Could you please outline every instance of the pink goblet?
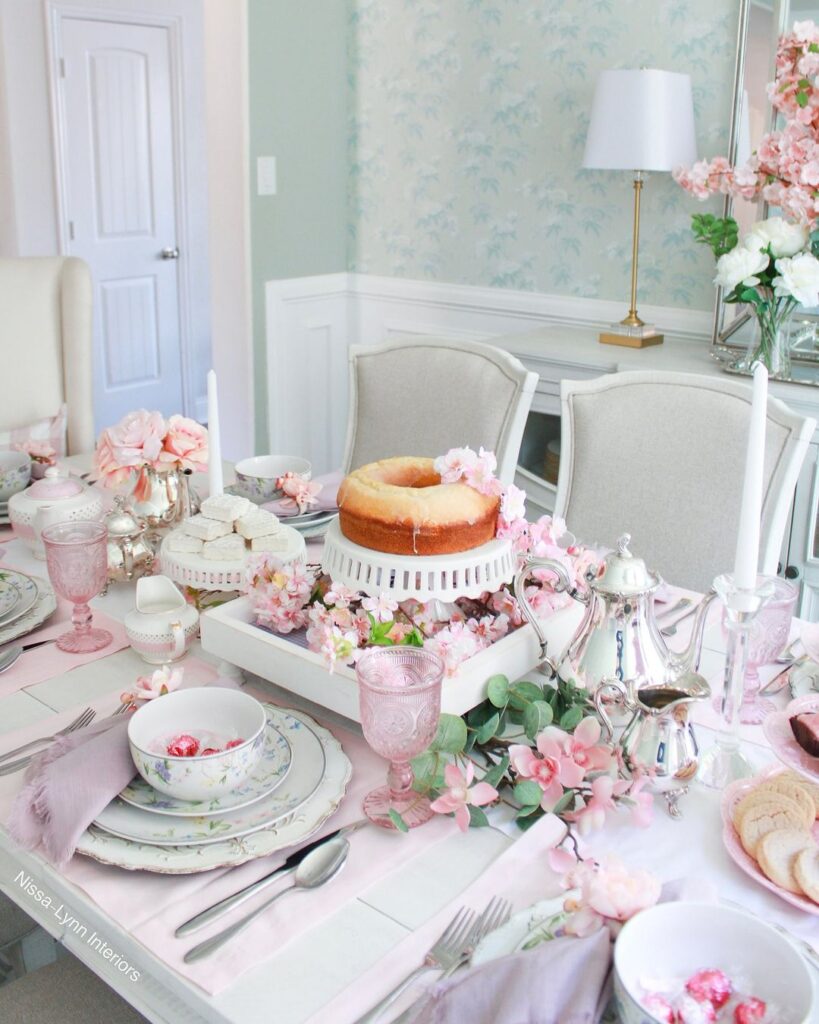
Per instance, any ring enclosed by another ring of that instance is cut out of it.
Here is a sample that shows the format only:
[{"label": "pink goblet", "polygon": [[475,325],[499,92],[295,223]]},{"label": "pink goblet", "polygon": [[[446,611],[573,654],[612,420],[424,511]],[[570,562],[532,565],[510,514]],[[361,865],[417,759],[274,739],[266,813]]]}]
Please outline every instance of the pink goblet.
[{"label": "pink goblet", "polygon": [[361,721],[365,738],[373,750],[390,761],[386,786],[375,789],[366,796],[363,806],[366,816],[377,825],[390,829],[397,828],[388,814],[391,810],[399,813],[409,828],[421,825],[433,816],[429,799],[413,790],[413,775],[410,759],[424,751],[435,736],[440,715],[444,663],[438,656],[424,649],[403,647],[372,648],[363,654],[356,664]]},{"label": "pink goblet", "polygon": [[759,666],[773,663],[782,652],[788,641],[792,618],[799,591],[796,585],[780,577],[759,575],[757,581],[758,587],[768,582],[773,586],[772,597],[763,604],[752,623],[748,641],[747,660],[742,702],[739,711],[739,721],[744,724],[760,724],[771,711],[776,709],[774,703],[758,696],[761,685],[758,673]]},{"label": "pink goblet", "polygon": [[92,615],[88,602],[104,589],[107,579],[107,526],[98,522],[82,521],[63,523],[46,528],[42,532],[49,577],[57,593],[74,604],[72,616],[73,629],[61,635],[55,643],[59,649],[72,653],[89,653],[102,649],[114,640],[109,630],[91,627]]}]

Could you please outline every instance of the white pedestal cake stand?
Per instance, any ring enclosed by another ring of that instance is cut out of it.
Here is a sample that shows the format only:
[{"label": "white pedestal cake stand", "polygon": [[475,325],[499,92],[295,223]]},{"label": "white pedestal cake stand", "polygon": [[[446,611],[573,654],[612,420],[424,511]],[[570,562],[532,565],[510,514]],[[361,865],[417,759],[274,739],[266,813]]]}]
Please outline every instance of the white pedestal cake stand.
[{"label": "white pedestal cake stand", "polygon": [[460,597],[478,598],[483,592],[494,592],[513,579],[516,569],[516,559],[509,539],[495,539],[479,547],[449,555],[421,556],[406,556],[383,553],[354,544],[341,533],[339,523],[336,519],[327,530],[322,558],[322,569],[335,581],[374,598],[385,593],[398,602],[412,598],[424,602],[435,599],[449,603]]},{"label": "white pedestal cake stand", "polygon": [[[208,559],[199,554],[176,552],[169,549],[170,533],[163,540],[160,550],[161,572],[179,584],[200,590],[217,591],[245,590],[245,571],[251,552],[247,548],[243,559],[219,561]],[[273,556],[286,563],[305,563],[306,544],[303,537],[293,527],[281,526],[279,532],[284,533],[288,541],[288,548],[283,553],[276,552]]]}]

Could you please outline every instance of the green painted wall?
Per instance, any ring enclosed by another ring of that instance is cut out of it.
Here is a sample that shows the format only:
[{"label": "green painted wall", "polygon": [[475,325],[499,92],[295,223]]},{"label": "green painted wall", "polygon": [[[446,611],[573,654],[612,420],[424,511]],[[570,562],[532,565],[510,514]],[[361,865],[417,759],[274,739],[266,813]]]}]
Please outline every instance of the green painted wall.
[{"label": "green painted wall", "polygon": [[[347,266],[346,241],[347,62],[346,57],[347,6],[344,0],[248,0],[248,47],[252,278],[255,368],[256,450],[267,451],[267,410],[264,285],[267,280],[345,271]],[[260,154],[277,157],[277,196],[256,195],[256,159]]]}]

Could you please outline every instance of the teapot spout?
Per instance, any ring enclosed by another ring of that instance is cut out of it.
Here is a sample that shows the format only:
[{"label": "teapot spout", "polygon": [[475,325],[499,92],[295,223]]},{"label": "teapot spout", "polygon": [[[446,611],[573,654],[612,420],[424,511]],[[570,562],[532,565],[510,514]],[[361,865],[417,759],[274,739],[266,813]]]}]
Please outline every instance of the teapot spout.
[{"label": "teapot spout", "polygon": [[686,649],[677,656],[678,663],[685,672],[698,673],[701,656],[704,630],[709,608],[717,593],[712,589],[705,596],[698,607],[694,623],[691,639]]}]

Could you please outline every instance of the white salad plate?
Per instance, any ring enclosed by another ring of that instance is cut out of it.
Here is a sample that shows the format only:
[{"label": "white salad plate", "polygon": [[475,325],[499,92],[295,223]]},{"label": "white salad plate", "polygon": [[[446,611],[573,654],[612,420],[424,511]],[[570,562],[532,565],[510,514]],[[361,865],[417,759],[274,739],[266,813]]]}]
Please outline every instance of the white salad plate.
[{"label": "white salad plate", "polygon": [[268,712],[264,749],[259,762],[243,785],[225,796],[202,801],[187,801],[173,798],[158,791],[139,775],[119,793],[119,800],[125,804],[156,815],[195,818],[235,811],[248,806],[268,796],[285,780],[292,765],[292,750],[287,739],[274,725],[272,712]]},{"label": "white salad plate", "polygon": [[13,605],[0,616],[0,630],[10,624],[23,615],[33,607],[37,600],[38,590],[35,581],[30,577],[16,570],[0,570],[0,580],[3,586],[8,586],[17,595]]},{"label": "white salad plate", "polygon": [[5,573],[0,572],[0,621],[11,614],[20,602],[22,597],[21,591],[11,582],[7,578]]},{"label": "white salad plate", "polygon": [[[26,635],[42,625],[57,608],[57,601],[51,584],[38,577],[24,577],[25,581],[23,601],[32,601],[24,613],[20,611],[20,606],[4,621],[0,621],[0,646],[20,637]],[[17,576],[24,576],[17,572]]]},{"label": "white salad plate", "polygon": [[302,842],[314,833],[338,808],[352,773],[352,766],[335,737],[304,713],[284,712],[276,724],[289,741],[293,752],[293,770],[283,789],[289,790],[300,762],[307,759],[306,744],[317,740],[324,757],[324,771],[319,785],[309,798],[271,826],[241,837],[188,846],[172,844],[157,846],[115,836],[93,825],[80,838],[76,852],[101,862],[128,870],[142,870],[170,874],[187,874],[235,866]]}]

